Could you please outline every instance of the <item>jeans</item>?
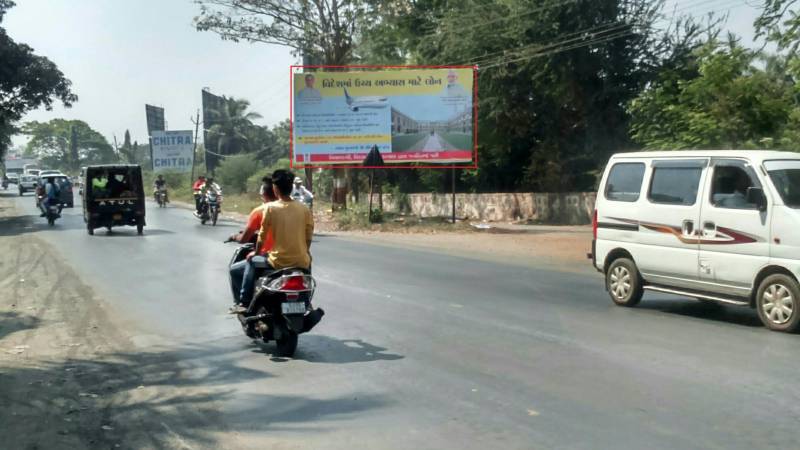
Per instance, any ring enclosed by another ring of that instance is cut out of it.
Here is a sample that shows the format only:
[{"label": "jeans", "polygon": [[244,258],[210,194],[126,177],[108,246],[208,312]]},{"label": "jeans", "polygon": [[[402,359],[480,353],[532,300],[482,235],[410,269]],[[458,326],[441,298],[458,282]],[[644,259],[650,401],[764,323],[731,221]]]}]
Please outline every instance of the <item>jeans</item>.
[{"label": "jeans", "polygon": [[236,263],[230,267],[231,285],[234,301],[248,306],[252,298],[255,286],[256,276],[256,269],[254,262],[261,264],[265,264],[269,267],[264,256],[254,256],[251,261],[243,260]]}]

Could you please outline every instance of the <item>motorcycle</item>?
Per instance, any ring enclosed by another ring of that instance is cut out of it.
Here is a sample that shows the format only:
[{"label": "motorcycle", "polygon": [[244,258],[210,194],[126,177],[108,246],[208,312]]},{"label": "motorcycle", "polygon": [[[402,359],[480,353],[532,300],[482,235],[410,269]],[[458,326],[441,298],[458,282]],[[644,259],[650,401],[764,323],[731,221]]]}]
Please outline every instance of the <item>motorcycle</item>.
[{"label": "motorcycle", "polygon": [[160,208],[165,208],[167,204],[167,190],[164,188],[160,188],[155,191],[155,199]]},{"label": "motorcycle", "polygon": [[[62,206],[59,202],[55,201],[45,208],[45,216],[47,220],[49,226],[55,226],[55,220],[61,217]],[[44,204],[45,200],[44,195],[37,195],[37,207],[40,207],[40,205]]]},{"label": "motorcycle", "polygon": [[205,225],[209,221],[211,221],[213,227],[216,225],[221,209],[221,205],[223,199],[221,189],[218,193],[210,190],[201,198],[201,205],[199,217],[201,221],[201,224]]},{"label": "motorcycle", "polygon": [[[245,334],[252,339],[260,339],[265,342],[276,341],[276,356],[293,357],[298,344],[298,336],[311,330],[320,322],[325,313],[321,308],[314,309],[311,304],[316,288],[316,283],[309,270],[297,268],[290,268],[272,271],[265,263],[254,262],[257,272],[253,297],[245,313],[236,314]],[[243,261],[255,246],[250,243],[241,246],[235,250],[230,265]],[[230,278],[231,286],[235,285]]]},{"label": "motorcycle", "polygon": [[291,196],[293,200],[302,203],[311,210],[313,207],[313,198],[307,197],[301,194],[299,194],[293,193]]}]

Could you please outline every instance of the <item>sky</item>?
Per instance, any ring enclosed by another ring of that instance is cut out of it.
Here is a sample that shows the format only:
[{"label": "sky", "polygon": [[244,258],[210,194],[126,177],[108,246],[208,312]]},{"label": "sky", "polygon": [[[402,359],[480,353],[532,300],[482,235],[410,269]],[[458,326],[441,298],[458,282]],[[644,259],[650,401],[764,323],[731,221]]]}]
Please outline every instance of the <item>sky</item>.
[{"label": "sky", "polygon": [[[252,109],[262,115],[261,125],[273,125],[287,118],[289,113],[289,65],[299,63],[286,47],[223,41],[214,33],[196,31],[191,22],[200,9],[192,0],[16,0],[17,5],[8,12],[3,24],[12,38],[29,45],[39,54],[53,60],[71,81],[80,101],[67,110],[58,103],[51,112],[43,109],[30,112],[24,120],[46,121],[55,118],[81,119],[112,141],[114,135],[120,142],[126,129],[130,130],[132,139],[147,143],[144,103],[164,107],[168,130],[185,130],[195,128],[190,119],[201,106],[200,90],[207,86],[214,94],[249,99]],[[752,23],[758,13],[756,6],[761,0],[666,0],[666,9],[701,16],[711,11],[730,14],[726,28],[742,36],[744,45],[753,45]],[[17,145],[24,143],[26,138],[19,136],[14,139]]]},{"label": "sky", "polygon": [[[164,107],[168,130],[195,129],[191,120],[201,106],[201,88],[209,87],[212,93],[251,100],[252,108],[264,117],[259,123],[273,125],[289,117],[289,65],[297,63],[288,48],[263,44],[235,43],[221,40],[216,34],[196,31],[191,22],[200,9],[190,0],[16,0],[17,6],[9,10],[3,23],[12,39],[30,45],[38,54],[50,58],[71,81],[80,100],[67,110],[58,104],[51,112],[42,109],[29,113],[24,120],[46,121],[58,117],[83,120],[111,140],[115,134],[120,143],[126,129],[130,130],[132,139],[147,143],[145,103]],[[24,138],[18,137],[16,143],[24,142]]]}]

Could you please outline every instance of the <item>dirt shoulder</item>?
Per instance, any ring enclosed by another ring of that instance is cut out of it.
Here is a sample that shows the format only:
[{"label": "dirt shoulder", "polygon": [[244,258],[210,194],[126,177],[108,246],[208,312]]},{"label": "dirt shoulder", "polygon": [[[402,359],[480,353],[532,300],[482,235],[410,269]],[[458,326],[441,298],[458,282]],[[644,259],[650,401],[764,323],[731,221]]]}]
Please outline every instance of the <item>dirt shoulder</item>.
[{"label": "dirt shoulder", "polygon": [[196,424],[209,422],[208,413],[202,410],[211,397],[198,395],[198,389],[184,379],[177,355],[152,349],[138,350],[128,337],[123,325],[104,304],[48,243],[34,234],[28,218],[18,217],[11,201],[0,196],[0,346],[0,428],[3,432],[1,448],[22,449],[68,448],[72,449],[157,448],[184,448],[188,445],[181,435],[188,420]]},{"label": "dirt shoulder", "polygon": [[341,232],[335,231],[320,233],[374,244],[417,249],[507,264],[541,267],[550,267],[555,269],[581,272],[592,271],[591,262],[586,258],[591,249],[591,227],[532,227],[524,229],[494,229],[472,232],[448,233]]},{"label": "dirt shoulder", "polygon": [[[495,224],[481,224],[459,223],[454,227],[455,231],[447,231],[448,227],[442,224],[400,227],[394,227],[403,231],[372,230],[358,231],[339,231],[330,212],[315,210],[315,234],[334,236],[361,242],[429,251],[508,264],[542,267],[549,267],[576,272],[594,271],[586,254],[591,252],[591,226],[516,225],[499,223]],[[223,211],[223,218],[230,221],[244,223],[248,216],[234,212]],[[194,206],[187,203],[175,202],[175,206],[191,210]],[[489,226],[485,230],[479,226]]]}]

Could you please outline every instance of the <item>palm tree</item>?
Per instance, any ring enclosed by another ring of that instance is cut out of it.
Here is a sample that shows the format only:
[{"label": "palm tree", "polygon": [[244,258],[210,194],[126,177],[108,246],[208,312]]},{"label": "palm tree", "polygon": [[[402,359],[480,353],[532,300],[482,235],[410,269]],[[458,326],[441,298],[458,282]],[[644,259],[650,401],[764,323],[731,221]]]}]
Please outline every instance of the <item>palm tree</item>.
[{"label": "palm tree", "polygon": [[250,104],[246,99],[223,98],[224,102],[219,110],[211,110],[210,114],[215,124],[209,128],[210,146],[218,153],[223,155],[240,153],[246,146],[248,139],[248,130],[253,126],[253,121],[262,117],[259,113],[246,111]]}]

